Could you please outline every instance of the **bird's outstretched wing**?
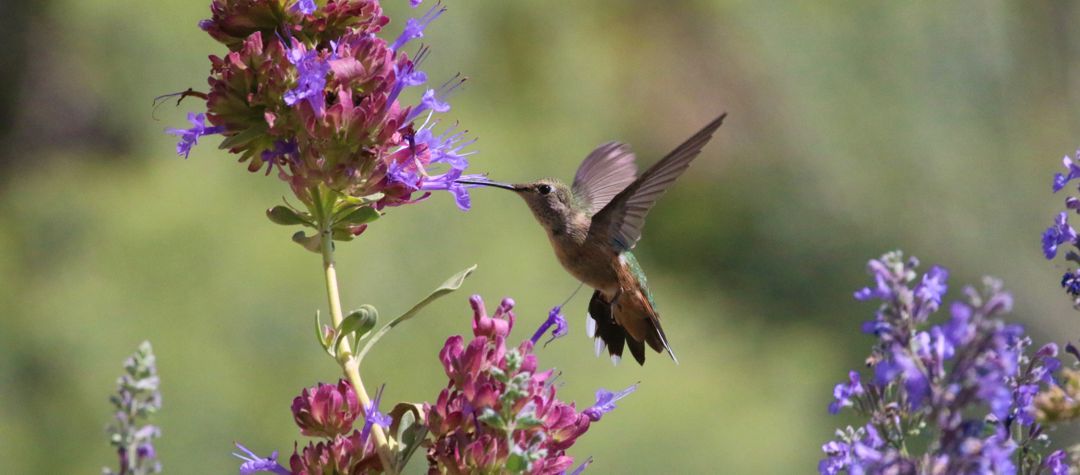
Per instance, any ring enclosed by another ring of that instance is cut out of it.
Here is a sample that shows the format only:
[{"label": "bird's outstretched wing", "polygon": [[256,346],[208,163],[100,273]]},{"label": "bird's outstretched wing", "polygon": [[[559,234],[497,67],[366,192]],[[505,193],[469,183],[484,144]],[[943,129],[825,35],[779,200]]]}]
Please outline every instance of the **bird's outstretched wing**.
[{"label": "bird's outstretched wing", "polygon": [[700,152],[726,117],[726,112],[714,120],[646,171],[619,193],[602,209],[594,215],[591,226],[610,233],[615,246],[623,250],[632,249],[640,238],[646,216],[657,200],[676,179],[688,168],[691,162]]},{"label": "bird's outstretched wing", "polygon": [[581,200],[582,207],[591,216],[603,209],[617,194],[633,182],[636,177],[635,155],[631,151],[627,145],[616,142],[609,142],[598,147],[587,156],[577,170],[572,187],[574,198]]}]

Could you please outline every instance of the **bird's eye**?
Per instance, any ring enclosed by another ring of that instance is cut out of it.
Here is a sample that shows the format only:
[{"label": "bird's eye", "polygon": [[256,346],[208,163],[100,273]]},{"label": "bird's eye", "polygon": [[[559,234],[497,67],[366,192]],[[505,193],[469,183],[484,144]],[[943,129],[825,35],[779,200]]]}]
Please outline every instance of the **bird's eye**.
[{"label": "bird's eye", "polygon": [[551,186],[550,186],[546,184],[542,184],[537,187],[537,191],[542,195],[546,195],[550,193],[552,190]]}]

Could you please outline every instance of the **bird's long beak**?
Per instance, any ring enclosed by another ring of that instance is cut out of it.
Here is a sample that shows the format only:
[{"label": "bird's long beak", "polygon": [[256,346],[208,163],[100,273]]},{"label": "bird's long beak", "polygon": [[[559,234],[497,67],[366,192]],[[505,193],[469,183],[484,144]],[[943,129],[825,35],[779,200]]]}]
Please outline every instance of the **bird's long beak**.
[{"label": "bird's long beak", "polygon": [[470,185],[486,186],[499,188],[508,190],[513,191],[519,191],[519,188],[514,185],[491,181],[465,180],[455,180],[456,183]]}]

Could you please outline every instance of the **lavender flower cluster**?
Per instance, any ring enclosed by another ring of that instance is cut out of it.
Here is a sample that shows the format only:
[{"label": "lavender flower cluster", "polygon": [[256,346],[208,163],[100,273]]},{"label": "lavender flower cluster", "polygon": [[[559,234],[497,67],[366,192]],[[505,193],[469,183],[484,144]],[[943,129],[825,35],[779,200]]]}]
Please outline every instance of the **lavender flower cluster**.
[{"label": "lavender flower cluster", "polygon": [[837,430],[837,439],[822,446],[826,456],[818,465],[821,474],[906,473],[950,474],[959,473],[1035,474],[1067,475],[1066,453],[1060,450],[1041,456],[1049,441],[1043,427],[1036,419],[1035,395],[1054,385],[1054,375],[1061,365],[1056,344],[1050,343],[1030,354],[1031,341],[1020,326],[1007,324],[999,317],[1012,309],[1012,299],[997,280],[986,279],[982,291],[969,287],[964,289],[965,300],[951,303],[946,321],[931,326],[929,320],[939,309],[947,290],[948,270],[935,266],[920,277],[916,271],[918,261],[894,251],[869,262],[868,268],[875,285],[856,291],[856,299],[882,301],[874,319],[863,324],[863,331],[878,338],[867,361],[873,375],[865,382],[857,371],[850,372],[847,381],[837,384],[829,411],[835,414],[845,407],[868,419],[865,425]]},{"label": "lavender flower cluster", "polygon": [[102,472],[107,475],[143,475],[161,472],[161,465],[157,458],[153,440],[161,436],[159,428],[148,423],[149,418],[161,408],[160,380],[157,374],[155,357],[150,342],[143,342],[132,356],[125,360],[123,365],[125,373],[117,380],[117,393],[109,398],[115,409],[114,422],[106,428],[112,446],[116,448],[119,461],[117,471],[105,467]]},{"label": "lavender flower cluster", "polygon": [[[1080,249],[1077,232],[1068,222],[1070,210],[1080,214],[1080,198],[1070,195],[1064,199],[1065,210],[1058,213],[1053,224],[1046,229],[1042,236],[1042,249],[1046,259],[1051,260],[1056,259],[1060,247],[1064,245],[1071,246],[1064,253],[1065,261],[1080,265],[1080,255],[1076,251]],[[1071,182],[1080,177],[1080,166],[1076,162],[1080,157],[1078,150],[1076,159],[1064,156],[1062,160],[1066,173],[1056,173],[1053,178],[1052,189],[1054,193],[1061,191]],[[1069,268],[1062,274],[1061,285],[1065,292],[1072,299],[1074,307],[1080,309],[1080,271]]]},{"label": "lavender flower cluster", "polygon": [[[404,51],[446,9],[437,3],[419,18],[409,19],[400,35],[390,43],[376,35],[389,21],[377,0],[329,0],[320,8],[312,0],[213,0],[211,18],[200,23],[200,27],[230,50],[223,56],[212,56],[208,94],[189,90],[180,96],[205,99],[206,113],[189,113],[190,128],[167,130],[180,138],[176,152],[186,158],[202,136],[223,135],[220,147],[238,155],[251,172],[277,173],[309,211],[278,209],[275,221],[291,224],[325,225],[326,196],[355,205],[341,215],[369,205],[376,210],[422,200],[436,190],[449,190],[462,210],[471,206],[465,186],[456,182],[457,178],[481,178],[462,175],[468,165],[465,148],[472,143],[455,125],[436,133],[440,121],[433,116],[451,109],[446,99],[464,80],[456,77],[435,88],[427,87],[418,103],[404,106],[400,101],[403,90],[428,84],[427,75],[418,68],[431,50],[421,45],[410,55]],[[338,239],[361,233],[374,215],[366,212],[367,220],[344,221],[335,230]]]}]

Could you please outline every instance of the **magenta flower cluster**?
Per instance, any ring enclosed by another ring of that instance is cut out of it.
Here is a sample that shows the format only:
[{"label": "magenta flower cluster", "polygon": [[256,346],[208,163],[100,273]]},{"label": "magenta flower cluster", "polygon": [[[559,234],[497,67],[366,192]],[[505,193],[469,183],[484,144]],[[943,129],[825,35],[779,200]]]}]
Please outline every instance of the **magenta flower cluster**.
[{"label": "magenta flower cluster", "polygon": [[420,46],[412,56],[403,50],[446,10],[438,3],[418,19],[409,19],[403,33],[390,43],[376,35],[389,22],[377,0],[330,0],[320,7],[313,1],[251,0],[213,0],[211,18],[200,23],[200,27],[230,50],[223,56],[210,56],[209,93],[188,92],[183,95],[205,98],[207,112],[190,115],[191,128],[167,130],[180,138],[176,151],[185,158],[201,137],[218,134],[224,137],[220,147],[238,155],[250,171],[274,171],[309,208],[320,204],[316,191],[320,186],[348,197],[372,199],[377,209],[422,200],[435,190],[450,191],[461,209],[469,209],[469,198],[464,185],[456,183],[468,165],[464,148],[472,143],[453,126],[438,134],[435,114],[449,111],[447,96],[463,82],[456,78],[437,88],[427,88],[418,103],[409,106],[400,102],[402,90],[427,84],[427,75],[418,68],[430,50]]},{"label": "magenta flower cluster", "polygon": [[[260,457],[238,443],[238,447],[243,453],[234,454],[244,461],[239,471],[243,475],[263,472],[296,475],[381,473],[382,468],[370,434],[372,424],[389,427],[389,417],[378,412],[378,395],[369,408],[362,408],[352,387],[347,380],[341,380],[335,385],[320,383],[314,387],[305,389],[294,399],[291,407],[294,419],[302,435],[323,439],[317,442],[310,442],[305,446],[296,448],[289,461],[290,468],[282,467],[277,461],[277,451],[269,457]],[[367,415],[362,429],[354,429],[354,423],[361,414]]]},{"label": "magenta flower cluster", "polygon": [[533,340],[526,340],[514,347],[508,347],[507,340],[515,322],[512,299],[504,299],[490,317],[480,296],[470,298],[473,310],[473,339],[467,343],[460,335],[448,338],[439,356],[450,382],[427,411],[428,426],[434,439],[428,451],[430,473],[492,473],[507,471],[515,473],[560,474],[569,470],[574,460],[565,452],[601,415],[614,409],[614,402],[633,391],[635,386],[616,394],[601,389],[596,405],[579,412],[573,404],[558,400],[553,370],[539,371]]},{"label": "magenta flower cluster", "polygon": [[[1041,458],[1049,439],[1035,417],[1034,396],[1054,382],[1053,376],[1060,366],[1057,346],[1051,342],[1029,355],[1030,340],[1019,325],[1007,324],[999,317],[1012,309],[1012,299],[997,280],[987,279],[983,290],[965,288],[965,300],[952,303],[945,322],[930,326],[929,319],[938,309],[947,290],[947,270],[935,266],[919,279],[916,258],[907,259],[897,251],[871,261],[867,266],[875,284],[854,293],[859,300],[875,299],[882,301],[873,319],[862,326],[864,331],[878,338],[867,361],[874,375],[865,382],[855,370],[834,389],[831,414],[849,407],[868,419],[864,425],[837,431],[837,439],[822,446],[826,456],[819,464],[821,474],[904,473],[1046,473],[1064,475],[1061,450]],[[913,447],[926,448],[920,454]]]}]

